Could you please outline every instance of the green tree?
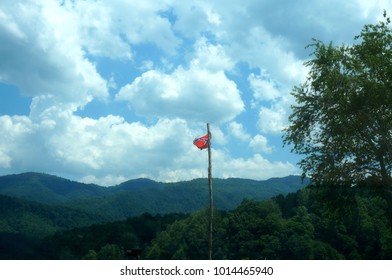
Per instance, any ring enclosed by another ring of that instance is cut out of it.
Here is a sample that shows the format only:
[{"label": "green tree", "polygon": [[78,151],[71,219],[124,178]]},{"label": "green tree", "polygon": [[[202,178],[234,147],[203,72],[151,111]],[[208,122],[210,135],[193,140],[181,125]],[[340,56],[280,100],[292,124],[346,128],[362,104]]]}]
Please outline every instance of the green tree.
[{"label": "green tree", "polygon": [[86,260],[97,260],[98,258],[98,256],[96,252],[94,251],[96,250],[89,250],[87,254],[81,259]]},{"label": "green tree", "polygon": [[309,73],[306,81],[293,89],[292,94],[298,104],[292,107],[293,111],[289,118],[291,125],[285,130],[284,141],[285,145],[292,145],[292,151],[305,156],[299,163],[305,175],[310,176],[315,184],[355,185],[372,175],[383,186],[391,186],[392,152],[392,31],[390,27],[390,20],[384,11],[384,19],[377,24],[365,25],[360,35],[356,36],[354,44],[338,46],[327,45],[316,39],[309,47],[313,48],[313,58],[304,64],[309,67]]},{"label": "green tree", "polygon": [[[144,259],[208,259],[208,217],[209,213],[207,209],[202,210],[194,213],[185,219],[175,221],[163,231],[159,233],[155,239],[153,239],[150,245],[141,256]],[[220,211],[214,211],[213,242],[213,259],[224,258],[226,255],[226,243],[223,237],[226,235],[226,220]]]},{"label": "green tree", "polygon": [[[96,255],[99,260],[120,260],[125,258],[124,253],[124,249],[119,246],[115,244],[105,244]],[[95,258],[94,254],[90,254],[89,257],[90,257],[94,256]]]}]

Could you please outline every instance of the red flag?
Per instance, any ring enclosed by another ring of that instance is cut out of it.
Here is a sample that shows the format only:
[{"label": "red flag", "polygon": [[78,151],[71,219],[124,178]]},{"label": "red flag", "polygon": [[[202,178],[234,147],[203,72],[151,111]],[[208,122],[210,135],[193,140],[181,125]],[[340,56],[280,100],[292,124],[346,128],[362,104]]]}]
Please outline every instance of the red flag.
[{"label": "red flag", "polygon": [[195,139],[193,142],[194,145],[198,147],[198,148],[202,150],[203,149],[209,148],[208,147],[208,143],[209,137],[208,139],[208,134],[205,135]]}]

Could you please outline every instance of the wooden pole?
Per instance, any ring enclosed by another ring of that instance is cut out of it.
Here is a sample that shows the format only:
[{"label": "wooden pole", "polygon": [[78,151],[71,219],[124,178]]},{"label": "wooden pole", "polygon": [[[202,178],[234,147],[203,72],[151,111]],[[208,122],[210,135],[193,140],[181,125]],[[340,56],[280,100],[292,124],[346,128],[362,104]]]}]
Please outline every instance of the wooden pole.
[{"label": "wooden pole", "polygon": [[212,234],[213,224],[212,226],[213,218],[213,202],[212,181],[212,174],[211,153],[211,143],[212,135],[211,135],[209,123],[207,123],[208,141],[208,174],[209,194],[210,198],[209,217],[209,259],[212,260]]}]

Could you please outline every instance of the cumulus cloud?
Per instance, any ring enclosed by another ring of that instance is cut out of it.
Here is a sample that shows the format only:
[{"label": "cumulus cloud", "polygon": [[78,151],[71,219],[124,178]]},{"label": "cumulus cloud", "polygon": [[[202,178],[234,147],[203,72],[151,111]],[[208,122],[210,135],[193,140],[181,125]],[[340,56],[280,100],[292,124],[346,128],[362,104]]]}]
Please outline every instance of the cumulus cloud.
[{"label": "cumulus cloud", "polygon": [[[201,151],[192,146],[192,140],[203,130],[190,128],[186,121],[179,119],[162,119],[149,127],[138,122],[128,123],[121,117],[111,115],[97,119],[77,116],[73,114],[72,108],[51,106],[47,106],[40,112],[39,103],[31,111],[35,114],[33,119],[23,116],[0,116],[0,131],[7,131],[7,137],[3,137],[0,143],[0,166],[5,169],[11,168],[23,171],[38,171],[51,173],[67,177],[72,173],[72,178],[88,183],[96,183],[102,185],[113,185],[130,178],[145,177],[161,181],[170,181],[187,180],[197,177],[207,177],[207,155],[205,150]],[[257,154],[250,158],[233,158],[228,155],[218,148],[213,148],[214,176],[219,177],[247,177],[257,179],[264,179],[270,176],[280,176],[292,171],[293,167],[290,163],[271,162]],[[223,134],[219,128],[213,128],[214,139],[223,138]]]},{"label": "cumulus cloud", "polygon": [[270,80],[267,74],[257,75],[253,73],[251,73],[248,78],[249,83],[251,88],[253,92],[253,96],[256,102],[261,101],[271,101],[275,100],[281,96],[282,94],[277,88],[277,86],[275,82]]},{"label": "cumulus cloud", "polygon": [[[28,154],[32,154],[27,147],[26,149],[25,141],[27,140],[33,129],[31,121],[27,117],[21,116],[16,116],[12,117],[8,116],[0,116],[0,129],[2,136],[0,140],[0,166],[3,168],[9,168],[15,165],[15,158],[18,153],[22,153],[29,152]],[[21,160],[27,160],[22,158]],[[20,163],[22,166],[23,162]]]},{"label": "cumulus cloud", "polygon": [[259,113],[259,117],[258,126],[261,131],[265,133],[281,133],[284,128],[285,128],[285,124],[287,123],[285,116],[286,116],[286,112],[281,108],[276,108],[278,107],[272,108],[262,107]]},{"label": "cumulus cloud", "polygon": [[97,72],[94,65],[86,59],[78,40],[77,30],[73,23],[74,17],[53,2],[44,5],[40,1],[23,3],[12,1],[7,1],[0,6],[0,18],[5,19],[0,21],[0,40],[4,42],[0,48],[0,55],[3,59],[0,65],[0,82],[15,85],[26,95],[33,96],[44,94],[52,94],[61,102],[71,102],[81,106],[86,105],[93,97],[104,99],[108,96],[106,82]]},{"label": "cumulus cloud", "polygon": [[120,32],[119,24],[127,24],[122,21],[116,21],[116,18],[121,18],[116,14],[123,11],[124,13],[125,3],[118,2],[111,2],[113,5],[108,5],[103,2],[97,1],[93,4],[89,1],[77,1],[75,2],[65,1],[63,8],[75,17],[74,22],[78,25],[75,31],[79,33],[80,44],[83,45],[90,55],[103,56],[115,59],[124,59],[128,60],[133,59],[134,55],[133,51],[129,43]]},{"label": "cumulus cloud", "polygon": [[223,70],[232,66],[230,59],[226,57],[220,46],[209,45],[203,38],[202,42],[196,42],[196,56],[191,61],[188,70],[181,66],[175,69],[173,73],[168,74],[155,70],[151,70],[144,73],[130,84],[123,87],[119,92],[116,99],[129,102],[130,107],[138,114],[142,116],[157,117],[180,118],[197,121],[220,123],[228,121],[232,119],[244,110],[244,104],[241,98],[240,93],[235,83],[227,78]]},{"label": "cumulus cloud", "polygon": [[78,26],[79,39],[82,46],[88,50],[89,54],[107,57],[115,59],[134,59],[135,52],[131,47],[141,44],[151,43],[166,52],[174,55],[182,40],[174,34],[170,21],[163,13],[171,8],[166,1],[130,1],[118,0],[109,2],[101,1],[63,1],[65,2],[62,8],[66,10],[75,17],[75,22]]},{"label": "cumulus cloud", "polygon": [[268,141],[267,138],[262,135],[259,134],[253,137],[248,133],[244,129],[243,125],[237,122],[230,122],[228,125],[229,131],[233,136],[240,140],[244,142],[248,142],[253,151],[257,153],[270,153],[272,152],[272,148],[268,145]]},{"label": "cumulus cloud", "polygon": [[216,170],[217,176],[224,178],[235,177],[251,178],[260,180],[267,179],[273,177],[280,177],[284,174],[293,174],[296,170],[295,166],[288,162],[283,162],[279,161],[275,162],[272,162],[264,158],[259,154],[255,154],[249,158],[230,158],[229,156],[219,152],[213,154],[217,157],[214,165]]},{"label": "cumulus cloud", "polygon": [[[175,181],[207,176],[207,154],[192,146],[192,139],[206,132],[201,122],[212,122],[214,173],[215,177],[243,177],[260,179],[291,174],[296,171],[294,166],[273,153],[274,138],[286,126],[292,100],[289,93],[293,86],[304,81],[308,72],[302,62],[308,58],[304,48],[313,37],[327,41],[348,42],[364,23],[372,23],[382,12],[382,7],[390,11],[392,5],[386,0],[343,2],[336,0],[281,2],[250,0],[240,4],[220,0],[208,1],[128,1],[124,0],[106,1],[17,1],[5,0],[0,2],[0,83],[12,85],[32,99],[29,115],[0,116],[0,173],[41,171],[79,180],[107,185],[116,184],[128,178],[145,177],[162,181]],[[228,141],[228,136],[248,152],[234,151],[237,146]],[[235,75],[234,69],[245,68],[242,78]],[[241,120],[257,120],[253,122],[239,122],[239,114],[248,114]],[[80,110],[89,107],[95,109],[94,115]],[[117,62],[122,64],[126,71],[114,69]],[[119,89],[114,99],[110,94]]]},{"label": "cumulus cloud", "polygon": [[255,152],[260,153],[270,153],[272,152],[272,148],[268,145],[268,141],[267,138],[262,135],[256,135],[256,136],[252,138],[249,145]]},{"label": "cumulus cloud", "polygon": [[243,141],[248,141],[251,137],[245,130],[242,124],[239,123],[234,121],[235,122],[230,122],[228,125],[230,132],[233,136]]},{"label": "cumulus cloud", "polygon": [[[196,157],[192,153],[197,153],[197,149],[191,149],[195,132],[188,128],[185,121],[177,119],[170,120],[162,119],[152,126],[146,126],[138,122],[128,123],[121,117],[111,115],[97,119],[79,117],[73,114],[72,110],[53,105],[40,113],[36,112],[34,121],[27,117],[16,116],[12,117],[6,116],[0,117],[0,131],[7,131],[7,135],[0,140],[0,163],[3,168],[13,168],[26,171],[41,171],[65,174],[70,174],[86,182],[97,182],[99,177],[101,184],[117,182],[123,178],[147,177],[161,179],[160,172],[169,166],[174,169],[187,167],[184,163],[184,151],[189,150],[187,156],[191,159]],[[190,166],[193,160],[188,160]]]}]

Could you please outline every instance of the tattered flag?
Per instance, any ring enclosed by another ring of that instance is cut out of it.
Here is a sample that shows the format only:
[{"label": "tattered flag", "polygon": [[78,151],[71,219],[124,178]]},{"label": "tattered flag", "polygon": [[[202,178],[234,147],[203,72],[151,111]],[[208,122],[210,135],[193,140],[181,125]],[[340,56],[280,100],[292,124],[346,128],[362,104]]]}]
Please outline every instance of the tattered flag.
[{"label": "tattered flag", "polygon": [[194,145],[198,147],[198,148],[202,150],[203,149],[204,149],[208,148],[208,144],[209,140],[208,135],[207,133],[206,135],[196,138],[193,142]]}]

